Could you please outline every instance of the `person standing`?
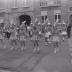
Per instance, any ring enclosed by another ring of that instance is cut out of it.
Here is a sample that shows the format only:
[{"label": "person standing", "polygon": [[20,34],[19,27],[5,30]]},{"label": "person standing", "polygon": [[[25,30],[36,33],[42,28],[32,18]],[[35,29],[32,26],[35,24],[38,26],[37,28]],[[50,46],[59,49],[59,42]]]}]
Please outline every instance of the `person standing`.
[{"label": "person standing", "polygon": [[67,35],[69,39],[71,36],[71,24],[69,24],[67,28]]},{"label": "person standing", "polygon": [[32,31],[32,35],[31,40],[34,46],[33,51],[33,53],[38,52],[40,51],[39,46],[38,33],[37,27],[35,26],[34,26]]},{"label": "person standing", "polygon": [[20,38],[19,40],[21,51],[24,51],[26,48],[26,37],[27,39],[26,33],[25,22],[26,21],[22,22],[22,26],[21,24],[19,32]]}]

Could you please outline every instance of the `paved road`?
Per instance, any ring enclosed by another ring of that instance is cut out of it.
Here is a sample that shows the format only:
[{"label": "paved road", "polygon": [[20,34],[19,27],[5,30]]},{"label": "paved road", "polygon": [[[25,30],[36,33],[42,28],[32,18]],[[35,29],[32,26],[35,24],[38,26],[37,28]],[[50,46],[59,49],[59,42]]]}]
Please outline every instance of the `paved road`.
[{"label": "paved road", "polygon": [[[35,72],[39,69],[43,69],[43,68],[48,71],[52,72],[52,70],[59,69],[57,70],[62,70],[65,72],[67,71],[64,71],[65,69],[70,70],[72,70],[69,68],[72,68],[70,61],[71,59],[69,49],[69,44],[67,39],[64,43],[63,41],[59,47],[59,50],[57,54],[54,54],[54,49],[52,45],[44,46],[44,43],[42,42],[40,42],[40,48],[41,50],[39,54],[33,54],[32,49],[33,51],[33,44],[31,42],[27,42],[26,46],[27,44],[27,49],[25,51],[21,51],[20,49],[17,50],[13,49],[15,50],[10,50],[10,46],[8,44],[7,47],[6,49],[3,49],[1,46],[0,51],[0,66],[12,68],[21,72],[33,72],[31,71]],[[9,43],[8,41],[7,43]],[[69,70],[68,72],[70,72]]]},{"label": "paved road", "polygon": [[71,59],[70,53],[69,48],[70,50],[69,45],[68,39],[67,41],[61,44],[59,48],[60,49],[57,54],[52,53],[48,55],[46,55],[34,69],[32,72],[72,72],[72,65],[70,61]]},{"label": "paved road", "polygon": [[44,56],[51,53],[52,51],[53,53],[54,48],[50,45],[46,46],[45,47],[43,42],[40,42],[40,48],[41,50],[39,54],[37,54],[35,53],[34,55],[33,50],[33,44],[31,42],[27,42],[26,46],[27,44],[27,49],[25,51],[21,51],[20,48],[16,50],[15,49],[13,50],[10,49],[10,44],[9,43],[11,42],[7,41],[6,40],[7,46],[7,47],[8,48],[4,49],[2,44],[0,44],[1,45],[0,48],[0,67],[2,67],[9,68],[7,67],[20,71],[21,72],[25,72],[23,71],[28,72],[29,72],[33,70],[34,66],[35,68]]}]

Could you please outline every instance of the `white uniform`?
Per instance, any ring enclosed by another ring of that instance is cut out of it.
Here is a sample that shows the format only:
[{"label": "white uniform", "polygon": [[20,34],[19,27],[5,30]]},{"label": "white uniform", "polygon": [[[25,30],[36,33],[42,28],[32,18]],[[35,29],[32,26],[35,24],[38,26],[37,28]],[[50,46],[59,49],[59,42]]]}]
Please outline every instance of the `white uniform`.
[{"label": "white uniform", "polygon": [[60,40],[59,41],[59,36],[53,36],[53,37],[52,41],[55,42],[59,42]]},{"label": "white uniform", "polygon": [[29,27],[28,25],[27,30],[30,31],[31,29],[30,25]]},{"label": "white uniform", "polygon": [[33,35],[31,39],[32,40],[37,40],[37,35]]},{"label": "white uniform", "polygon": [[46,32],[45,35],[45,37],[49,37],[51,34],[51,32]]},{"label": "white uniform", "polygon": [[20,37],[20,41],[25,41],[25,39],[26,41],[25,36],[21,35]]},{"label": "white uniform", "polygon": [[63,35],[67,35],[67,33],[68,32],[64,31],[60,34]]}]

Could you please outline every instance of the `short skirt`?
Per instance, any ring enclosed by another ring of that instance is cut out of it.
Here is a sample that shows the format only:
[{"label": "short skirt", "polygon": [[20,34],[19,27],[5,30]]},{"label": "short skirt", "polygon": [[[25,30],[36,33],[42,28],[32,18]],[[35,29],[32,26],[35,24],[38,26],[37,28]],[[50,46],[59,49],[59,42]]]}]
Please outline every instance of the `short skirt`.
[{"label": "short skirt", "polygon": [[31,40],[38,40],[38,39],[37,35],[35,35],[31,37]]},{"label": "short skirt", "polygon": [[53,36],[53,37],[52,41],[55,42],[59,42],[60,41],[59,36]]}]

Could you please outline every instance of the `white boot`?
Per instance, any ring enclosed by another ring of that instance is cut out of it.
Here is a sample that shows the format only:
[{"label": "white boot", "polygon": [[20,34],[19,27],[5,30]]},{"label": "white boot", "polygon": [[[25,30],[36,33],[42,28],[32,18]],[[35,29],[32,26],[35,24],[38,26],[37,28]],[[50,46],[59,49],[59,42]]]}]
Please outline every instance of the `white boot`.
[{"label": "white boot", "polygon": [[55,47],[54,51],[55,55],[57,53],[57,49]]}]

